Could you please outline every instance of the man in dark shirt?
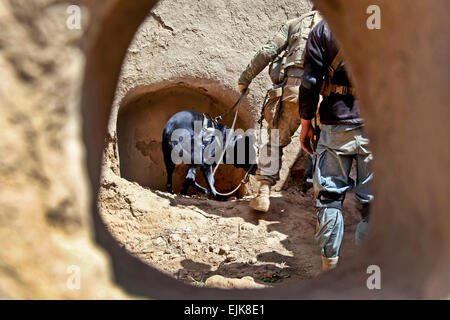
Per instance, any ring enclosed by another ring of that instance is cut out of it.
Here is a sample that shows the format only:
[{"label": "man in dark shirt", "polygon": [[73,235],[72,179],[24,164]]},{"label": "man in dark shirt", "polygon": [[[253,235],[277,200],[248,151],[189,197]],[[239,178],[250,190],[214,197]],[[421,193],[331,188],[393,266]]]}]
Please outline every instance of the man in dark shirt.
[{"label": "man in dark shirt", "polygon": [[[316,151],[314,178],[314,186],[316,197],[316,205],[319,209],[316,238],[322,250],[322,270],[328,270],[333,268],[337,265],[344,228],[342,213],[342,205],[347,191],[355,188],[357,198],[361,206],[362,221],[358,226],[356,234],[356,243],[362,241],[367,230],[369,204],[374,199],[369,188],[373,177],[369,164],[373,157],[368,148],[369,141],[365,136],[363,130],[363,123],[353,89],[338,47],[326,22],[322,21],[313,30],[309,36],[306,47],[305,56],[305,69],[299,95],[299,111],[301,118],[301,134],[300,138],[302,147],[309,155],[313,153],[312,139],[313,133],[312,120],[315,116],[320,94],[324,97],[319,109],[321,132]],[[356,183],[349,177],[353,161],[356,160],[357,168],[357,179]]]}]

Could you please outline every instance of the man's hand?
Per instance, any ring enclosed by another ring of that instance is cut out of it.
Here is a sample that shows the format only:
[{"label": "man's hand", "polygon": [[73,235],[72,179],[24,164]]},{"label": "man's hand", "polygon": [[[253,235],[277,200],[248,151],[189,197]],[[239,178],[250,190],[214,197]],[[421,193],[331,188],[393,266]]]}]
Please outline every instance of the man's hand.
[{"label": "man's hand", "polygon": [[248,94],[250,90],[249,91],[248,86],[241,84],[238,85],[238,90],[241,95],[242,95],[243,91],[246,90],[246,95],[248,95]]},{"label": "man's hand", "polygon": [[311,122],[311,120],[307,120],[301,119],[301,127],[300,140],[302,149],[309,154],[313,154],[313,150],[311,142],[312,142],[314,133],[313,132],[313,128]]}]

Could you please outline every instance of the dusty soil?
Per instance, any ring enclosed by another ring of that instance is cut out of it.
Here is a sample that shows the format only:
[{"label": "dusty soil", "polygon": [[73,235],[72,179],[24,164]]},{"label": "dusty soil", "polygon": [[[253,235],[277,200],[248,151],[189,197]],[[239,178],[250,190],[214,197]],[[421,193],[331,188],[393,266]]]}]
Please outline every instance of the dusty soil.
[{"label": "dusty soil", "polygon": [[[221,275],[227,278],[240,278],[251,275],[257,283],[268,285],[279,285],[290,281],[311,279],[320,271],[320,252],[314,239],[315,215],[311,190],[304,196],[297,186],[290,184],[289,190],[273,194],[271,210],[268,214],[259,214],[248,207],[249,198],[235,199],[225,202],[219,202],[196,196],[187,197],[146,189],[110,173],[104,180],[99,202],[102,214],[110,230],[121,244],[132,253],[147,263],[180,280],[195,285],[203,285],[206,279],[214,275]],[[353,194],[349,194],[345,203],[344,215],[346,231],[340,257],[344,260],[356,250],[354,243],[354,231],[358,222],[358,215]],[[263,281],[264,276],[270,272],[279,272],[285,279],[277,283],[271,284]]]}]

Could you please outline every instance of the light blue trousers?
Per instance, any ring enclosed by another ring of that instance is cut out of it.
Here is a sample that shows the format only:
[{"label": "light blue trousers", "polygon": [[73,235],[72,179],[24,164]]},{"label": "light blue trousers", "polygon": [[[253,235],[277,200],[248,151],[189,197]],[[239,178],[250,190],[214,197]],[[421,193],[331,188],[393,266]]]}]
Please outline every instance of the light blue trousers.
[{"label": "light blue trousers", "polygon": [[[369,205],[373,198],[370,187],[373,175],[370,169],[370,163],[373,157],[368,147],[369,141],[364,135],[362,125],[322,125],[322,130],[317,149],[314,176],[314,188],[317,195],[316,205],[319,209],[317,216],[318,222],[318,229],[315,237],[321,248],[324,256],[330,258],[338,257],[344,231],[344,223],[342,213],[342,205],[347,191],[355,189],[356,197],[361,207],[362,220],[357,228],[355,238],[357,245],[363,240],[367,232],[368,222],[368,211]],[[349,177],[354,159],[357,166],[357,178],[356,183]]]}]

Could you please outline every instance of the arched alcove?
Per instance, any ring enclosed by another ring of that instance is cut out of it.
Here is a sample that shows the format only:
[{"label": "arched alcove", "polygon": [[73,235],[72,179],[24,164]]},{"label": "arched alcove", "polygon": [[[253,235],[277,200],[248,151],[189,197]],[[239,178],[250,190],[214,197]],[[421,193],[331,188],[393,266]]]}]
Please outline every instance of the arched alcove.
[{"label": "arched alcove", "polygon": [[[220,89],[211,92],[204,87],[197,87],[181,82],[155,89],[151,86],[140,90],[139,93],[126,98],[118,113],[117,122],[117,130],[120,171],[121,177],[152,189],[165,191],[166,187],[167,172],[164,163],[162,149],[162,132],[168,120],[175,114],[184,110],[193,110],[214,117],[225,112],[232,106],[217,97],[217,93]],[[217,172],[215,181],[218,190],[229,191],[239,184],[245,174],[244,170],[235,168],[231,165],[222,165]],[[175,169],[173,186],[175,193],[180,192],[186,173],[187,165],[180,165]],[[241,113],[236,124],[236,129],[248,129],[246,124],[250,122],[243,118],[246,113]],[[203,178],[199,171],[197,175],[198,181],[201,185],[206,186]],[[231,115],[222,121],[229,125],[233,117]]]}]

